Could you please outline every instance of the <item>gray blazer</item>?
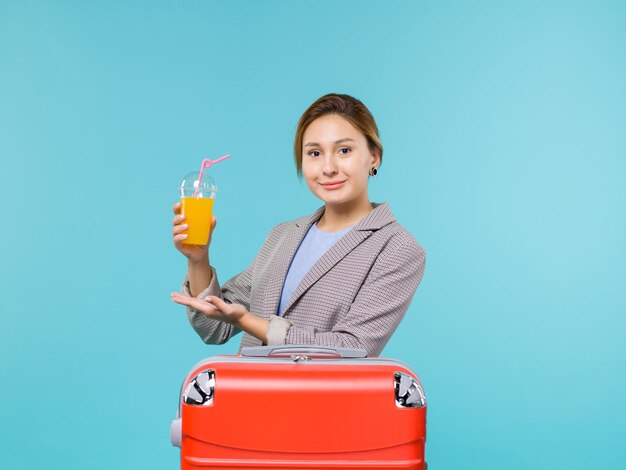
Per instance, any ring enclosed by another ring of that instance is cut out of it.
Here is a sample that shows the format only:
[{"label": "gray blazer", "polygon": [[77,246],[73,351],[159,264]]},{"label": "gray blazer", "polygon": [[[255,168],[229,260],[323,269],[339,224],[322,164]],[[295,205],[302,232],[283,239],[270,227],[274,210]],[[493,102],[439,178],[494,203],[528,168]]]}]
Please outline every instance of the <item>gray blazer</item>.
[{"label": "gray blazer", "polygon": [[[273,228],[250,266],[220,287],[215,270],[210,285],[196,297],[203,298],[209,295],[219,296],[228,302],[242,304],[251,312],[270,321],[268,331],[268,344],[305,344],[366,349],[371,357],[379,355],[404,316],[423,275],[425,264],[425,252],[413,237],[396,221],[387,204],[379,204],[321,257],[300,282],[282,317],[276,316],[284,281],[292,259],[311,225],[317,222],[324,212],[323,206],[310,216],[280,224]],[[193,308],[187,308],[189,322],[206,344],[222,344],[242,331],[232,325],[210,318]],[[260,340],[244,332],[240,347],[263,345]],[[190,295],[187,276],[183,284],[183,293]]]}]

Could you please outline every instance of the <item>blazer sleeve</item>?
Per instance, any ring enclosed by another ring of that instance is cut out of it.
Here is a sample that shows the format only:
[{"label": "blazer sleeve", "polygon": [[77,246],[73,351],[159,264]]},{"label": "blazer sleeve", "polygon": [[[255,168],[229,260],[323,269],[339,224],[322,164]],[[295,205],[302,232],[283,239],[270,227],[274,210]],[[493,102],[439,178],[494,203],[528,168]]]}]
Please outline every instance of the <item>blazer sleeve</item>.
[{"label": "blazer sleeve", "polygon": [[[218,296],[228,303],[242,304],[249,311],[254,269],[273,232],[277,231],[278,225],[270,231],[263,246],[253,261],[247,269],[229,280],[221,287],[215,270],[212,266],[212,278],[208,287],[198,294],[196,298],[203,299],[208,296]],[[208,317],[196,309],[187,306],[187,315],[190,323],[196,332],[206,344],[223,344],[243,330],[231,324],[214,319]],[[186,275],[182,286],[182,293],[191,297],[188,275]]]},{"label": "blazer sleeve", "polygon": [[369,356],[378,356],[382,351],[404,316],[423,276],[425,267],[425,252],[414,239],[405,237],[401,239],[391,239],[378,256],[348,311],[334,326],[331,331],[323,332],[311,327],[302,327],[292,324],[288,329],[284,340],[285,344],[312,344],[337,347],[360,348],[367,350]]}]

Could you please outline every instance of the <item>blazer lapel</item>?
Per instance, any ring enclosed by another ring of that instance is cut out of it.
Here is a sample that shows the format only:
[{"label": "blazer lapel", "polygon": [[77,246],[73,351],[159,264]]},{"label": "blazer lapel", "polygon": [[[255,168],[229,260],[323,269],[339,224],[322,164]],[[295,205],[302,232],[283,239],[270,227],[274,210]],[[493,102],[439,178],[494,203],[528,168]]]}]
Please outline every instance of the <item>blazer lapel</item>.
[{"label": "blazer lapel", "polygon": [[291,262],[305,235],[313,223],[317,222],[323,213],[324,209],[323,206],[308,218],[295,222],[293,227],[289,230],[283,242],[278,246],[274,260],[270,262],[267,284],[264,293],[262,316],[268,319],[272,314],[276,316],[284,282]]},{"label": "blazer lapel", "polygon": [[[386,204],[376,204],[375,209],[334,245],[321,257],[317,261],[301,281],[289,302],[283,314],[286,315],[294,303],[316,282],[334,266],[371,235],[375,231],[388,224],[396,220]],[[295,250],[291,255],[290,260],[295,255]],[[285,280],[286,271],[281,280]]]},{"label": "blazer lapel", "polygon": [[285,310],[283,315],[287,314],[294,303],[316,282],[334,266],[357,246],[371,235],[372,231],[356,231],[352,230],[343,237],[316,262],[297,287]]}]

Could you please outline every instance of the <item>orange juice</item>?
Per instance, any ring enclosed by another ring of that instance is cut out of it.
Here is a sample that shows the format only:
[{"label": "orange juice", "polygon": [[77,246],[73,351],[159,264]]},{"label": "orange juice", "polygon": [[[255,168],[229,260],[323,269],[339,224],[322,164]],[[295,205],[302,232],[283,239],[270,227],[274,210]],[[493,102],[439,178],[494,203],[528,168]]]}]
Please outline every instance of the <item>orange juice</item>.
[{"label": "orange juice", "polygon": [[189,226],[186,232],[188,237],[184,242],[185,244],[200,245],[206,245],[208,241],[212,216],[212,211],[214,198],[181,197],[182,209],[182,214],[186,217],[185,221]]}]

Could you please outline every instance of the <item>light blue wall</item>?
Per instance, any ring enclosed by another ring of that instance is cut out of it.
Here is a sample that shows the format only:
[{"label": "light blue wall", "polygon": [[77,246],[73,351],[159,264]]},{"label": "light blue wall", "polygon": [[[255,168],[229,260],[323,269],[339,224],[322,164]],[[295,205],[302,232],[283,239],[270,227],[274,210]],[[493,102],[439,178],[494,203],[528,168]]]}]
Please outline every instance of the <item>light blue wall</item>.
[{"label": "light blue wall", "polygon": [[172,248],[170,212],[179,180],[203,158],[234,154],[212,172],[220,188],[212,259],[223,280],[245,268],[273,224],[312,212],[319,204],[294,174],[291,147],[297,118],[314,99],[330,91],[349,93],[366,102],[378,121],[386,154],[380,175],[371,183],[372,200],[389,201],[396,215],[428,251],[426,276],[406,317],[383,354],[407,361],[422,376],[429,402],[427,456],[433,469],[621,468],[626,457],[623,444],[625,344],[626,7],[622,1],[556,2],[310,1],[52,2],[0,1],[0,197],[4,204],[0,234],[0,375],[0,468],[176,469],[178,454],[167,438],[181,381],[192,364],[202,357],[237,351],[238,339],[224,346],[204,346],[189,326],[182,308],[169,302],[169,292],[178,289],[185,270],[184,259]]}]

